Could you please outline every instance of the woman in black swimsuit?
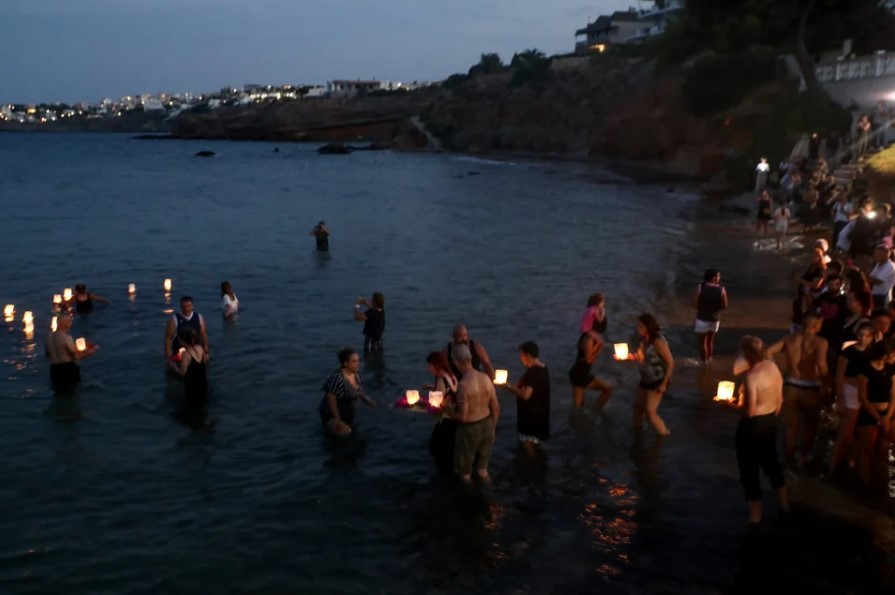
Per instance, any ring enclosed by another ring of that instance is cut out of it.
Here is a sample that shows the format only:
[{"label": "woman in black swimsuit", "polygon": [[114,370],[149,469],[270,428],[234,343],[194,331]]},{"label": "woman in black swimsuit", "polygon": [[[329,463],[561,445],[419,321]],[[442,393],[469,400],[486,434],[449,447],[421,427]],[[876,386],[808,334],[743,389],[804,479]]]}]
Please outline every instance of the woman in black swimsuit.
[{"label": "woman in black swimsuit", "polygon": [[183,406],[184,420],[190,428],[197,429],[205,425],[208,399],[208,387],[206,363],[207,357],[199,339],[199,335],[193,328],[186,328],[180,332],[178,338],[183,350],[179,362],[169,360],[168,365],[185,380],[184,385],[185,389]]},{"label": "woman in black swimsuit", "polygon": [[858,397],[861,408],[856,422],[857,430],[858,466],[860,477],[865,484],[869,483],[871,467],[878,454],[882,453],[891,437],[893,427],[892,418],[895,411],[895,387],[891,378],[895,370],[895,345],[889,342],[879,342],[867,349],[867,363],[858,375]]},{"label": "woman in black swimsuit", "polygon": [[75,286],[75,293],[69,305],[79,314],[85,314],[93,311],[94,302],[109,304],[109,300],[96,294],[88,292],[87,288],[85,284],[79,284]]}]

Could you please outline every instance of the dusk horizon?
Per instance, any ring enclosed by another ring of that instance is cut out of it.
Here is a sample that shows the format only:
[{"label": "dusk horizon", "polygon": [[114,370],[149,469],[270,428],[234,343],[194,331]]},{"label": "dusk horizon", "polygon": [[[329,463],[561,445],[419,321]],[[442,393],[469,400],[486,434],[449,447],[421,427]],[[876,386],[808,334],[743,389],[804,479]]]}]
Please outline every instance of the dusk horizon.
[{"label": "dusk horizon", "polygon": [[314,1],[295,6],[283,0],[190,0],[186,3],[158,0],[152,6],[99,0],[86,0],[77,7],[58,0],[48,0],[38,5],[19,0],[11,0],[0,26],[0,52],[9,58],[0,65],[0,103],[88,102],[142,93],[208,92],[228,86],[251,84],[321,84],[334,79],[372,79],[408,82],[441,80],[457,72],[465,72],[483,53],[495,52],[506,62],[516,53],[534,47],[548,54],[572,52],[575,30],[600,14],[639,5],[627,0],[599,0],[589,4],[576,0],[562,0],[549,4],[531,1],[437,2],[427,6],[407,6],[390,0],[373,6],[354,0]]}]

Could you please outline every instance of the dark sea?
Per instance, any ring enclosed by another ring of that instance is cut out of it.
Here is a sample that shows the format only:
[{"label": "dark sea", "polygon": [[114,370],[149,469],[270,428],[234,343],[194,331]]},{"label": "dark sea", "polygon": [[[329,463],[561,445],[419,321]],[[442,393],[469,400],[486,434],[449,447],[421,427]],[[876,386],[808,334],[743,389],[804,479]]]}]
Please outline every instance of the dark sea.
[{"label": "dark sea", "polygon": [[[589,164],[495,161],[458,156],[369,152],[323,157],[306,144],[140,141],[124,135],[0,134],[0,304],[15,304],[18,314],[0,336],[0,594],[219,593],[771,593],[775,587],[815,593],[881,593],[892,587],[892,556],[869,528],[799,506],[790,520],[779,520],[765,482],[767,526],[758,533],[748,532],[733,448],[736,418],[700,393],[693,371],[682,370],[661,411],[673,435],[660,442],[651,430],[635,436],[629,423],[637,372],[602,355],[596,369],[617,387],[607,410],[572,413],[567,370],[574,360],[579,318],[590,292],[607,294],[610,341],[631,341],[636,314],[656,311],[678,356],[693,356],[689,320],[663,321],[663,311],[698,279],[682,279],[678,263],[692,258],[695,236],[707,245],[725,238],[699,236],[696,194],[632,181]],[[519,451],[514,401],[505,393],[492,463],[493,487],[461,488],[435,470],[427,449],[434,418],[391,407],[402,391],[427,383],[426,354],[444,347],[458,321],[486,347],[496,367],[509,369],[511,381],[523,372],[515,347],[524,340],[536,340],[552,376],[552,440],[534,457]],[[326,377],[339,366],[335,354],[341,346],[362,347],[361,325],[352,320],[354,298],[384,292],[387,316],[384,353],[363,357],[362,381],[379,408],[360,407],[355,434],[339,445],[324,439],[317,411]],[[209,325],[212,432],[191,430],[179,412],[183,385],[165,372],[163,326],[180,296],[190,294]],[[73,398],[53,398],[43,351],[53,295],[82,282],[112,303],[75,320],[72,335],[97,343],[101,349],[82,363],[83,382]],[[221,317],[219,285],[231,281],[243,309],[234,323]],[[332,230],[329,252],[317,252],[308,231],[321,219]],[[19,318],[24,310],[34,311],[36,332],[26,336]],[[192,156],[204,148],[218,153],[210,159]],[[174,280],[171,297],[162,290],[164,278]]]}]

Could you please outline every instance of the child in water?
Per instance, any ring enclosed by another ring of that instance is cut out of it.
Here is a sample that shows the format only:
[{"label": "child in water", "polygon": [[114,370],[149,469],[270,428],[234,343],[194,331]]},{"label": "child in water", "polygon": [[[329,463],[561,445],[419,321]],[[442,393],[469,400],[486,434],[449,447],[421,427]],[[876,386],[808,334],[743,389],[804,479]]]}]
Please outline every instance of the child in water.
[{"label": "child in water", "polygon": [[584,334],[593,331],[600,334],[605,333],[608,322],[605,312],[605,296],[601,293],[597,292],[590,295],[587,302],[587,307],[581,319],[580,328],[580,333]]}]

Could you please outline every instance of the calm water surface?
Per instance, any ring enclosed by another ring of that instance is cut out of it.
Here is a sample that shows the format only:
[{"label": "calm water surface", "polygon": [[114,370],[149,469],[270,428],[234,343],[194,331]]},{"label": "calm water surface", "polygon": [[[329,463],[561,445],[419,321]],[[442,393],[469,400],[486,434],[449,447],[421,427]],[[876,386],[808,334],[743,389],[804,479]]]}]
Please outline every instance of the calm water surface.
[{"label": "calm water surface", "polygon": [[[767,543],[752,544],[742,536],[743,514],[732,450],[734,419],[695,397],[673,393],[662,411],[675,435],[665,442],[634,439],[628,426],[635,372],[602,360],[600,368],[619,388],[605,416],[569,414],[571,398],[565,371],[573,360],[578,316],[590,291],[609,294],[610,337],[627,341],[635,314],[658,306],[675,288],[672,263],[686,251],[692,195],[632,184],[580,165],[487,162],[452,156],[358,153],[346,157],[318,156],[310,146],[230,143],[146,142],[113,135],[18,135],[0,134],[0,205],[5,213],[1,245],[0,301],[36,312],[36,338],[25,338],[17,321],[0,336],[0,478],[0,591],[20,593],[350,593],[489,592],[493,593],[662,592],[731,592],[749,584]],[[554,379],[553,438],[542,457],[526,458],[516,449],[514,402],[506,396],[492,465],[495,487],[466,493],[434,471],[426,448],[433,420],[389,407],[401,391],[428,381],[423,357],[448,342],[451,326],[461,320],[512,378],[522,373],[514,347],[525,339],[537,340]],[[354,439],[336,448],[323,439],[317,413],[323,379],[337,367],[335,352],[341,345],[362,346],[360,326],[352,320],[354,298],[377,290],[386,294],[388,318],[385,354],[363,361],[366,388],[381,404],[375,412],[362,407]],[[215,434],[193,433],[179,420],[176,402],[182,386],[167,379],[161,353],[167,305],[161,288],[164,277],[174,278],[174,298],[189,293],[209,323]],[[73,334],[97,342],[102,350],[82,365],[84,381],[74,402],[52,399],[42,351],[51,295],[82,281],[113,303],[75,321]],[[829,547],[802,550],[815,539],[860,541],[850,530],[826,523],[807,537],[784,531],[772,540],[788,551],[791,584],[840,590],[852,580],[823,561]],[[234,324],[220,319],[218,286],[231,280],[245,310]],[[333,232],[330,253],[316,253],[307,231],[322,218]],[[210,147],[218,156],[199,160],[192,153]],[[126,298],[127,283],[138,286],[136,300]]]}]

